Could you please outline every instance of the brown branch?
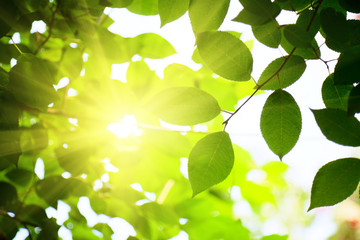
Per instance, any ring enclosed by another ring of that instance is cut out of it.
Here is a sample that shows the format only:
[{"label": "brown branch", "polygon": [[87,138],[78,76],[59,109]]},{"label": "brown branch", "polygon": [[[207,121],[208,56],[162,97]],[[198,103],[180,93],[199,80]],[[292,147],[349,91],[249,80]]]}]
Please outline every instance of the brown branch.
[{"label": "brown branch", "polygon": [[6,212],[0,209],[0,215],[2,215],[6,217],[14,220],[20,223],[26,227],[28,226],[37,227],[39,226],[35,224],[27,221],[24,221],[15,216],[13,217],[8,214],[8,212]]}]

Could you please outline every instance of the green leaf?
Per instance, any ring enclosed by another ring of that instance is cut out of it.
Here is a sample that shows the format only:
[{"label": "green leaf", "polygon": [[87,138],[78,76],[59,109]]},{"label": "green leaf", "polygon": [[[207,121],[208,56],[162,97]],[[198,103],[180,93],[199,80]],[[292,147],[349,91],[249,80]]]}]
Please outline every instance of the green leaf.
[{"label": "green leaf", "polygon": [[356,0],[339,0],[340,5],[346,10],[353,13],[360,13],[360,2]]},{"label": "green leaf", "polygon": [[6,173],[6,177],[13,182],[17,184],[22,186],[26,186],[31,180],[33,175],[33,172],[30,171],[25,169],[17,168],[15,168]]},{"label": "green leaf", "polygon": [[[350,94],[348,98],[348,104],[347,111],[348,115],[353,115],[360,112],[360,85],[354,86],[351,90]],[[338,86],[341,87],[343,86]],[[349,85],[348,87],[350,87]]]},{"label": "green leaf", "polygon": [[208,135],[196,143],[190,154],[189,159],[188,166],[189,180],[193,190],[193,197],[199,193],[224,180],[230,173],[234,163],[234,153],[229,135],[225,132],[217,132]]},{"label": "green leaf", "polygon": [[290,25],[286,25],[284,29],[284,35],[287,40],[295,47],[304,48],[311,48],[312,37],[310,35],[306,30],[294,24],[288,24]]},{"label": "green leaf", "polygon": [[153,59],[164,58],[176,53],[176,52],[172,45],[165,39],[159,35],[158,35],[154,33],[145,33],[135,37],[133,40],[138,47],[136,53],[145,58],[151,58]]},{"label": "green leaf", "polygon": [[161,27],[162,27],[166,24],[175,20],[185,14],[185,13],[188,9],[189,8],[190,0],[158,0],[158,9],[161,21]]},{"label": "green leaf", "polygon": [[11,184],[3,181],[1,181],[0,184],[0,191],[1,195],[0,202],[0,208],[1,210],[14,212],[16,210],[18,202],[18,197],[16,188]]},{"label": "green leaf", "polygon": [[161,119],[165,121],[173,124],[182,125],[192,125],[200,123],[206,122],[216,117],[220,112],[220,108],[215,98],[203,91],[197,88],[185,87],[173,87],[165,90],[157,94],[152,101],[153,109],[154,113]]},{"label": "green leaf", "polygon": [[73,175],[76,176],[88,172],[89,164],[89,159],[91,155],[91,153],[90,149],[83,147],[81,148],[76,145],[70,145],[66,148],[62,147],[62,146],[55,149],[55,153],[60,166],[65,170],[69,172]]},{"label": "green leaf", "polygon": [[343,159],[339,159],[326,164],[318,171],[314,179],[311,192],[311,202],[308,211],[317,207],[334,205],[344,200],[352,194],[356,189],[359,183],[360,177],[360,160],[355,158],[345,158]]},{"label": "green leaf", "polygon": [[10,73],[10,77],[9,90],[13,93],[15,98],[20,102],[25,105],[44,111],[46,110],[49,104],[57,100],[58,98],[57,94],[53,86],[55,83],[55,74],[56,74],[54,66],[49,62],[30,54],[23,54],[18,60],[17,64],[11,69]]},{"label": "green leaf", "polygon": [[32,205],[26,205],[22,207],[20,212],[17,215],[18,218],[24,221],[28,222],[41,226],[48,220],[45,210],[39,206],[31,204]]},{"label": "green leaf", "polygon": [[278,155],[280,159],[292,149],[296,143],[299,137],[301,130],[302,123],[301,122],[301,113],[299,108],[294,99],[290,94],[285,91],[281,90],[277,90],[269,96],[263,108],[260,121],[260,125],[262,134],[269,147],[274,153]]},{"label": "green leaf", "polygon": [[[308,35],[312,38],[314,38],[317,32],[319,31],[320,27],[320,15],[318,14],[317,13],[314,17],[315,11],[316,10],[304,10],[306,11],[302,11],[298,18],[296,22],[296,26],[297,26],[308,32],[307,35]],[[308,26],[310,25],[310,27],[308,30]]]},{"label": "green leaf", "polygon": [[348,117],[346,111],[341,110],[337,109],[323,109],[319,110],[312,110],[318,125],[325,136],[328,140],[335,142],[342,145],[349,146],[360,146],[360,123],[355,117],[351,116]]},{"label": "green leaf", "polygon": [[278,3],[278,4],[281,8],[285,10],[298,11],[304,9],[310,5],[310,2],[307,0],[277,0],[274,2]]},{"label": "green leaf", "polygon": [[347,103],[349,96],[351,90],[352,90],[353,86],[351,85],[334,85],[333,76],[333,74],[330,74],[325,80],[323,83],[321,91],[322,91],[322,98],[324,103],[327,108],[334,108],[343,110],[347,110],[348,108],[348,103]]},{"label": "green leaf", "polygon": [[110,2],[110,7],[115,8],[123,8],[128,6],[134,1],[132,0],[106,0]]},{"label": "green leaf", "polygon": [[219,32],[221,31],[214,32],[213,31],[200,33],[197,37],[197,44],[200,56],[208,67],[215,73],[227,79],[237,81],[246,81],[250,79],[252,70],[253,60],[250,50],[247,47],[242,41],[231,34],[226,32]]},{"label": "green leaf", "polygon": [[360,46],[357,46],[350,48],[341,53],[334,71],[334,83],[337,84],[342,85],[346,85],[360,82]]},{"label": "green leaf", "polygon": [[288,235],[280,235],[272,234],[274,235],[270,235],[262,237],[260,240],[288,240]]},{"label": "green leaf", "polygon": [[194,32],[198,33],[211,30],[217,30],[222,23],[225,17],[228,10],[230,0],[191,0],[189,8],[189,15],[192,27]]},{"label": "green leaf", "polygon": [[288,87],[298,80],[302,75],[306,68],[306,64],[303,58],[295,55],[290,56],[282,57],[277,59],[270,63],[262,73],[259,79],[257,85],[261,85],[267,82],[262,88],[264,90],[274,90]]},{"label": "green leaf", "polygon": [[158,14],[158,0],[133,0],[132,2],[127,8],[129,11],[140,15],[154,15]]},{"label": "green leaf", "polygon": [[258,41],[264,44],[269,47],[276,48],[278,47],[281,41],[281,32],[279,28],[279,26],[277,22],[275,22],[271,21],[267,23],[259,26],[252,26],[252,30],[255,37]]},{"label": "green leaf", "polygon": [[17,221],[13,219],[0,215],[0,236],[4,238],[2,239],[14,239],[18,231]]}]

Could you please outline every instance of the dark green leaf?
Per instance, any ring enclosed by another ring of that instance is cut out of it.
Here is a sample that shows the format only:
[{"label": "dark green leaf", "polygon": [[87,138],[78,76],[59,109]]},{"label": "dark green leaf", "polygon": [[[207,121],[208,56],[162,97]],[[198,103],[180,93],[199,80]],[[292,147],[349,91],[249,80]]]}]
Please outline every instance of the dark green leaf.
[{"label": "dark green leaf", "polygon": [[60,227],[61,226],[57,225],[54,219],[49,219],[43,223],[41,227],[41,231],[37,239],[40,240],[53,240],[58,239],[58,231]]},{"label": "dark green leaf", "polygon": [[330,74],[325,80],[322,86],[322,98],[324,103],[327,108],[335,108],[343,110],[347,110],[348,108],[348,103],[347,103],[350,92],[353,87],[352,85],[334,85],[333,76],[333,74]]},{"label": "dark green leaf", "polygon": [[193,191],[193,197],[199,193],[224,180],[230,173],[234,163],[234,153],[229,135],[225,132],[217,132],[208,135],[200,140],[194,147],[190,153],[188,165],[189,178]]},{"label": "dark green leaf", "polygon": [[35,224],[39,226],[42,226],[44,222],[46,222],[48,219],[45,210],[39,206],[35,205],[26,205],[22,207],[20,212],[17,215],[17,217],[23,221],[29,222]]},{"label": "dark green leaf", "polygon": [[28,170],[17,168],[15,168],[6,173],[6,177],[12,181],[13,182],[20,185],[25,186],[30,182],[34,173]]},{"label": "dark green leaf", "polygon": [[16,188],[12,185],[9,183],[5,182],[1,181],[3,182],[0,182],[0,191],[1,195],[0,202],[0,209],[6,211],[14,212],[16,209],[18,201],[18,197]]},{"label": "dark green leaf", "polygon": [[220,108],[215,98],[203,91],[197,88],[185,87],[176,87],[174,88],[166,89],[155,96],[151,104],[153,105],[154,113],[161,119],[165,121],[173,124],[182,125],[192,125],[208,121],[216,117],[220,112]]},{"label": "dark green leaf", "polygon": [[284,35],[285,37],[288,41],[290,43],[295,47],[304,48],[311,48],[312,37],[309,34],[306,30],[294,24],[288,24],[290,25],[286,25],[284,29]]},{"label": "dark green leaf", "polygon": [[319,110],[312,110],[318,125],[325,136],[328,140],[333,141],[339,144],[349,146],[360,146],[360,123],[355,117],[351,116],[348,117],[346,111],[341,110],[337,109],[323,109]]},{"label": "dark green leaf", "polygon": [[0,215],[0,237],[5,240],[10,239],[14,239],[18,231],[17,221],[13,219]]},{"label": "dark green leaf", "polygon": [[[314,17],[315,11],[316,10],[304,10],[306,11],[302,11],[298,18],[295,25],[301,28],[307,32],[310,37],[310,38],[314,38],[314,37],[319,30],[320,26],[320,18],[319,14],[316,14]],[[310,24],[310,29],[309,27]]]},{"label": "dark green leaf", "polygon": [[58,96],[53,86],[55,83],[55,69],[53,65],[49,62],[45,60],[41,59],[30,54],[23,54],[18,60],[17,64],[11,69],[10,74],[10,80],[9,87],[15,98],[20,102],[25,105],[42,110],[46,110],[49,104],[57,100]]},{"label": "dark green leaf", "polygon": [[240,40],[231,34],[226,32],[221,32],[206,32],[202,33],[197,36],[197,44],[200,56],[208,67],[214,72],[219,75],[230,80],[241,81],[245,81],[249,80],[252,71],[253,59],[251,53],[245,44]]},{"label": "dark green leaf", "polygon": [[346,10],[353,13],[360,13],[360,2],[357,0],[339,0],[340,5]]},{"label": "dark green leaf", "polygon": [[158,0],[158,8],[161,21],[161,27],[168,23],[173,21],[177,19],[183,15],[188,10],[190,2],[190,0]]},{"label": "dark green leaf", "polygon": [[134,1],[132,0],[107,0],[109,1],[111,5],[108,7],[117,8],[123,8],[128,6]]},{"label": "dark green leaf", "polygon": [[306,68],[306,64],[303,58],[295,55],[290,56],[282,57],[275,60],[268,65],[261,75],[259,79],[257,85],[261,85],[267,82],[262,88],[264,90],[274,90],[282,88],[286,88],[298,80],[302,75]]},{"label": "dark green leaf", "polygon": [[191,22],[192,27],[194,32],[198,32],[198,33],[211,30],[217,30],[222,23],[225,17],[228,10],[230,0],[191,0],[189,8],[189,15]]},{"label": "dark green leaf", "polygon": [[133,1],[128,7],[127,5],[127,9],[131,12],[142,15],[154,15],[158,14],[158,0],[133,0]]},{"label": "dark green leaf", "polygon": [[328,206],[336,204],[344,200],[352,194],[356,189],[359,183],[360,177],[360,160],[355,158],[346,158],[344,159],[339,159],[326,164],[318,171],[314,179],[311,192],[311,202],[310,206],[308,210],[323,206]]},{"label": "dark green leaf", "polygon": [[[360,112],[360,85],[356,85],[358,86],[352,88],[349,96],[348,100],[348,104],[347,111],[348,115],[353,115]],[[341,87],[343,86],[339,86],[337,87]],[[348,87],[350,87],[349,85]]]},{"label": "dark green leaf", "polygon": [[258,26],[252,26],[252,30],[254,35],[258,41],[264,44],[269,47],[276,48],[278,47],[281,41],[281,31],[280,31],[278,23],[272,21],[265,24]]},{"label": "dark green leaf", "polygon": [[307,0],[277,0],[274,2],[278,3],[278,4],[281,8],[285,10],[298,11],[304,9],[310,5],[310,2]]},{"label": "dark green leaf", "polygon": [[357,46],[350,48],[341,53],[336,66],[335,68],[334,77],[334,83],[336,84],[343,85],[347,85],[360,82],[360,46]]},{"label": "dark green leaf", "polygon": [[279,14],[281,9],[280,9],[276,3],[270,3],[270,1],[266,0],[262,0],[250,1],[246,0],[247,4],[233,20],[234,21],[240,22],[254,26],[264,24],[269,21],[275,21],[275,17]]},{"label": "dark green leaf", "polygon": [[274,153],[278,155],[280,159],[292,149],[296,143],[299,137],[301,130],[302,125],[300,109],[291,95],[285,91],[281,90],[278,90],[271,94],[268,98],[264,106],[262,111],[260,123],[261,129],[262,134],[269,147]]}]

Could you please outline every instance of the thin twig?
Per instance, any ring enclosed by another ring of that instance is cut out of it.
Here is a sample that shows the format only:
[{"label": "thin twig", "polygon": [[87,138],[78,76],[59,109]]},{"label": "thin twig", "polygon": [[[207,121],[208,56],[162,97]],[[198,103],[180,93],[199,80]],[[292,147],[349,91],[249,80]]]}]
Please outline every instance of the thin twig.
[{"label": "thin twig", "polygon": [[11,42],[12,40],[13,44],[19,53],[22,55],[23,53],[20,49],[15,42],[11,36]]},{"label": "thin twig", "polygon": [[52,30],[55,19],[56,12],[57,12],[61,2],[61,0],[58,0],[55,10],[52,13],[52,14],[49,26],[49,31],[48,35],[45,39],[38,47],[34,53],[36,55],[40,50],[46,43],[50,38],[52,34]]}]

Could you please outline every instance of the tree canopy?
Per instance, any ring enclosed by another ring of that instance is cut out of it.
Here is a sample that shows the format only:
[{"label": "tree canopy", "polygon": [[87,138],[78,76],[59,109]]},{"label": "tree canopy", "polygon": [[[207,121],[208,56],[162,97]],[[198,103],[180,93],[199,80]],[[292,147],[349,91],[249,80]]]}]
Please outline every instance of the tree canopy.
[{"label": "tree canopy", "polygon": [[[0,239],[12,239],[21,229],[27,231],[27,239],[59,239],[59,229],[67,229],[74,239],[110,239],[114,231],[108,223],[89,224],[79,205],[79,199],[88,199],[95,214],[124,219],[135,232],[127,239],[169,239],[184,231],[191,239],[243,239],[283,240],[289,236],[278,234],[264,236],[259,229],[252,229],[233,212],[239,199],[248,204],[257,217],[257,223],[263,223],[268,215],[264,209],[279,211],[288,219],[290,214],[280,210],[286,195],[297,195],[283,178],[287,166],[278,160],[259,167],[244,149],[233,143],[226,127],[248,102],[264,91],[271,92],[259,117],[261,133],[269,148],[281,160],[297,143],[302,127],[302,115],[296,99],[286,90],[304,74],[308,61],[321,61],[330,73],[319,90],[326,108],[311,110],[318,127],[327,139],[341,145],[353,147],[360,147],[360,123],[356,115],[360,110],[360,67],[360,21],[346,16],[360,13],[360,3],[355,0],[238,0],[243,8],[232,21],[250,26],[256,41],[270,48],[282,48],[287,55],[275,59],[264,69],[258,80],[252,77],[254,61],[251,41],[243,41],[239,32],[219,30],[229,10],[230,0],[13,0],[0,3]],[[197,71],[180,63],[167,64],[161,78],[147,64],[147,58],[166,62],[166,58],[176,53],[175,48],[163,37],[151,32],[132,37],[124,37],[107,30],[113,21],[106,13],[105,8],[125,8],[132,13],[146,16],[158,14],[163,28],[187,13],[196,41],[192,61],[202,66]],[[353,194],[360,182],[360,159],[355,158],[336,159],[320,168],[313,181],[309,210],[339,203]],[[126,78],[120,81],[111,78],[113,65],[127,63]],[[69,207],[68,216],[64,221],[49,216],[49,209],[59,209],[62,203]],[[296,22],[280,25],[276,19],[282,12],[293,12],[297,14]],[[322,59],[321,54],[323,45],[340,54],[338,59]],[[260,182],[250,180],[248,174],[255,171],[264,173],[266,177]],[[31,31],[34,24],[46,25],[45,32]],[[335,70],[331,73],[328,62],[336,60]],[[325,39],[325,44],[315,39],[319,34]],[[299,206],[307,199],[300,196]]]}]

